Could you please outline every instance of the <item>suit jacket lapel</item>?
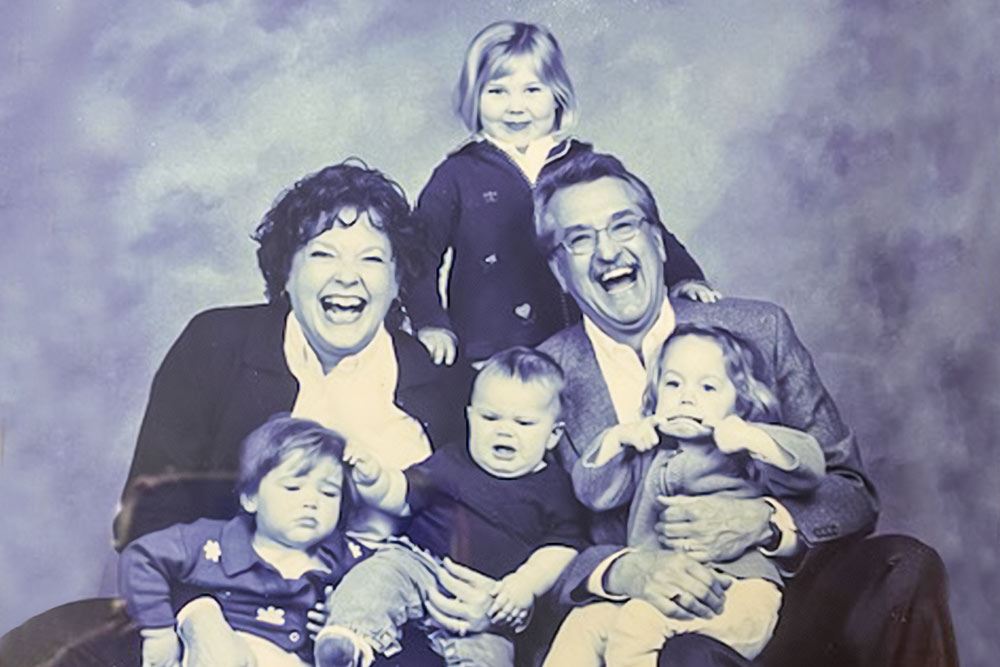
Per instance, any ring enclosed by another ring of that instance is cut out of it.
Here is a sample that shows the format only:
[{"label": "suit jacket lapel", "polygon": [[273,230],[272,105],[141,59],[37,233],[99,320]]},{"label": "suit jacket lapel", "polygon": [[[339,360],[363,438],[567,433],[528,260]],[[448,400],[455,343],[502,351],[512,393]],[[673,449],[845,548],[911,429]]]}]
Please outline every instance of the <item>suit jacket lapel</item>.
[{"label": "suit jacket lapel", "polygon": [[570,444],[577,457],[581,455],[593,439],[603,430],[618,422],[607,386],[603,379],[592,345],[581,323],[568,330],[561,361],[567,377],[567,398],[566,423]]}]

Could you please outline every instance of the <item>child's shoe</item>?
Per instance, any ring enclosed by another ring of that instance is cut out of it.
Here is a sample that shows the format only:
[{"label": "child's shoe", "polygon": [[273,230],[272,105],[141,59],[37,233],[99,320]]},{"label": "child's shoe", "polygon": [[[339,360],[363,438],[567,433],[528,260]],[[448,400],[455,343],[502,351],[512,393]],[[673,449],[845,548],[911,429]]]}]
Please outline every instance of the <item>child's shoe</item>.
[{"label": "child's shoe", "polygon": [[347,628],[329,626],[323,628],[318,634],[315,641],[314,655],[316,667],[369,667],[374,660],[374,654],[370,645],[358,635]]}]

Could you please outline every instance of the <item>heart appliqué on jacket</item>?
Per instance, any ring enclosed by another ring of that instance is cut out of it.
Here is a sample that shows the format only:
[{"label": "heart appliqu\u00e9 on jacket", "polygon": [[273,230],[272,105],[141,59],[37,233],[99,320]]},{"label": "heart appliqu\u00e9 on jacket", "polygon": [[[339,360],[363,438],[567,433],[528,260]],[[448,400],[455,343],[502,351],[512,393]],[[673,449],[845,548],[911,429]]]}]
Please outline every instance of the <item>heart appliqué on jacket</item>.
[{"label": "heart appliqu\u00e9 on jacket", "polygon": [[532,309],[530,303],[523,303],[514,308],[515,314],[519,317],[526,320],[531,316]]}]

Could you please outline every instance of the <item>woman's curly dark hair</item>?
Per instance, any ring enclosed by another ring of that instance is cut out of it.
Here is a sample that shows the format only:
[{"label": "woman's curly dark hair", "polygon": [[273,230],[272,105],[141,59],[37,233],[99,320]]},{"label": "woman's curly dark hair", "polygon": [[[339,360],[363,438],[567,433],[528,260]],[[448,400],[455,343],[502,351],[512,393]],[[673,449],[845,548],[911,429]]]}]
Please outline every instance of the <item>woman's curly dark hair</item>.
[{"label": "woman's curly dark hair", "polygon": [[[337,211],[346,206],[377,214],[377,226],[389,239],[396,266],[396,275],[400,290],[400,299],[405,302],[406,288],[425,272],[429,264],[429,254],[421,229],[415,224],[403,188],[380,171],[370,168],[359,158],[349,158],[342,163],[326,167],[301,179],[292,187],[281,194],[251,236],[259,245],[257,252],[258,263],[266,284],[266,296],[270,303],[283,297],[294,254],[313,238],[331,228],[335,222]],[[398,326],[402,318],[396,307],[387,318],[387,326]]]}]

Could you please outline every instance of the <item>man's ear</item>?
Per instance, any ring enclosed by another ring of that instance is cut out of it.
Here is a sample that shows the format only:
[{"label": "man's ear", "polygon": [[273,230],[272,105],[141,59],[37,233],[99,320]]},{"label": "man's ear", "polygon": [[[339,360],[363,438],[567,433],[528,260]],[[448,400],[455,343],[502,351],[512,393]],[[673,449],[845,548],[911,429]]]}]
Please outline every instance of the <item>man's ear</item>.
[{"label": "man's ear", "polygon": [[546,449],[549,450],[554,449],[561,439],[565,431],[565,423],[559,420],[554,426],[546,444]]},{"label": "man's ear", "polygon": [[553,274],[563,291],[568,293],[566,282],[559,266],[560,259],[559,258],[559,253],[553,253],[548,260],[548,265],[552,274]]},{"label": "man's ear", "polygon": [[245,511],[250,514],[255,514],[257,509],[257,494],[252,494],[240,493],[240,504]]},{"label": "man's ear", "polygon": [[662,263],[665,265],[668,260],[664,237],[667,232],[662,223],[658,223],[658,227],[657,232],[654,236],[656,246]]}]

